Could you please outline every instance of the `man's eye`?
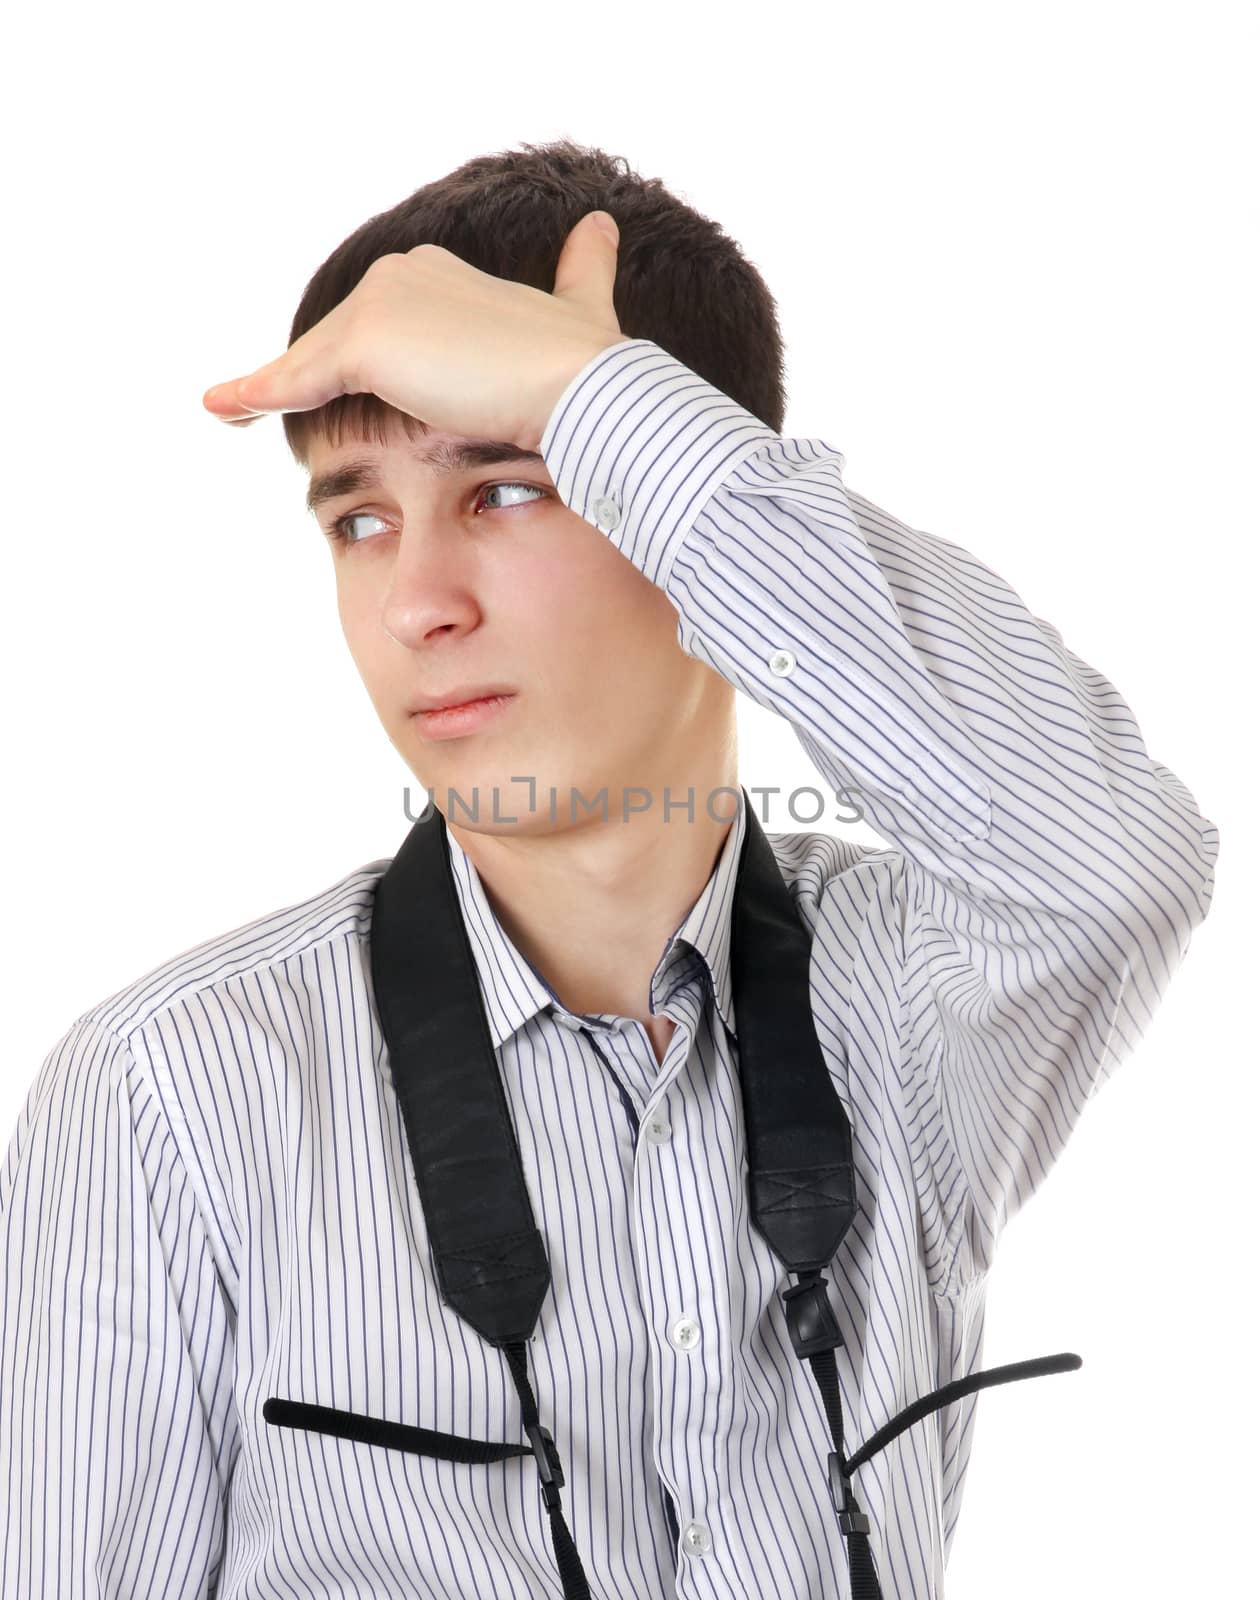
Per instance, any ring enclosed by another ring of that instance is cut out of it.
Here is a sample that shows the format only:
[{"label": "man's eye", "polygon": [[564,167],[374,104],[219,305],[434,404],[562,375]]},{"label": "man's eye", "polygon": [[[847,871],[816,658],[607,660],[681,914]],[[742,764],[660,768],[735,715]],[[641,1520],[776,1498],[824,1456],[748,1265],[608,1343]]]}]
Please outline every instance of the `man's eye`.
[{"label": "man's eye", "polygon": [[[526,481],[521,482],[503,482],[487,485],[482,493],[491,494],[497,491],[507,490],[522,489],[545,497],[549,491],[539,485]],[[508,507],[501,505],[491,505],[489,509],[507,509]]]},{"label": "man's eye", "polygon": [[[353,531],[353,524],[363,518],[381,523],[383,519],[374,513],[353,512],[336,519],[329,528],[329,537],[333,542],[349,545],[361,544],[367,536],[357,537]],[[504,491],[525,490],[531,496],[549,497],[550,490],[529,481],[505,481],[487,485],[478,493],[478,503],[485,496],[500,494]],[[512,509],[514,505],[531,503],[529,499],[522,501],[510,501],[506,504],[490,502],[487,508],[491,510]]]},{"label": "man's eye", "polygon": [[329,538],[338,543],[355,544],[363,540],[352,537],[350,531],[352,524],[361,519],[367,519],[379,522],[384,520],[373,513],[349,513],[335,520],[331,525],[329,531]]}]

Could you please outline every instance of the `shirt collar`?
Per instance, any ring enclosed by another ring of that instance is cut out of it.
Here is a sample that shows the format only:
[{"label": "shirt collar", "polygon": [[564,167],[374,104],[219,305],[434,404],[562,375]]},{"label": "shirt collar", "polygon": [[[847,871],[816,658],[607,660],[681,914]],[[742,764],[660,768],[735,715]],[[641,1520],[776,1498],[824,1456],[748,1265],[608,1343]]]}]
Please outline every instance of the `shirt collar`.
[{"label": "shirt collar", "polygon": [[[473,954],[490,1033],[496,1049],[541,1009],[551,1007],[561,1014],[572,1016],[544,979],[510,939],[492,909],[475,866],[448,827],[446,834],[454,881]],[[710,878],[693,905],[664,946],[650,985],[652,1010],[662,1011],[676,989],[699,972],[707,974],[720,1016],[733,1037],[736,1031],[731,989],[730,962],[731,917],[739,857],[746,828],[746,797],[741,787],[739,805]]]}]

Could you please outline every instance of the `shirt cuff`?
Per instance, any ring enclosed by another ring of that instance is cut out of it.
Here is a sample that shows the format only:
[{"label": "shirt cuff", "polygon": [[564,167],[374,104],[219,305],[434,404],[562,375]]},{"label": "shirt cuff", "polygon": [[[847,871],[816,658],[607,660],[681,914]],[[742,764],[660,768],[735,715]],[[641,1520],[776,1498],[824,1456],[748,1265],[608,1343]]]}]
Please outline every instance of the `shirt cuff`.
[{"label": "shirt cuff", "polygon": [[575,374],[555,405],[538,446],[560,497],[569,508],[598,529],[653,582],[665,589],[678,546],[706,502],[741,462],[780,435],[650,339],[627,339],[603,349]]}]

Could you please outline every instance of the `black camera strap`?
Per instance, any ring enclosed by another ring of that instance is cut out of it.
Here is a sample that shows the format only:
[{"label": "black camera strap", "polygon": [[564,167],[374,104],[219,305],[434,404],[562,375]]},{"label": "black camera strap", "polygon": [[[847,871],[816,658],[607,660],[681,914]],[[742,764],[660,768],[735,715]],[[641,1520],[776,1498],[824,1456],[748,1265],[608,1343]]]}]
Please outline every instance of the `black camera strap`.
[{"label": "black camera strap", "polygon": [[[450,862],[445,820],[431,804],[376,885],[370,937],[371,977],[444,1303],[505,1356],[519,1394],[527,1445],[478,1441],[272,1396],[262,1408],[265,1420],[458,1461],[487,1462],[534,1454],[566,1600],[590,1600],[590,1590],[561,1508],[562,1467],[552,1434],[543,1424],[527,1369],[526,1348],[550,1285],[548,1258],[533,1214]],[[810,1365],[820,1389],[833,1445],[826,1460],[831,1498],[845,1540],[853,1600],[882,1600],[865,1517],[853,1493],[856,1468],[919,1418],[981,1387],[1080,1367],[1080,1356],[1066,1353],[978,1372],[916,1400],[846,1460],[835,1349],[844,1343],[821,1270],[833,1260],[856,1213],[850,1124],[832,1083],[814,1028],[809,993],[810,943],[771,848],[742,789],[746,821],[732,910],[731,963],[752,1222],[796,1280],[782,1295],[794,1351]]]}]

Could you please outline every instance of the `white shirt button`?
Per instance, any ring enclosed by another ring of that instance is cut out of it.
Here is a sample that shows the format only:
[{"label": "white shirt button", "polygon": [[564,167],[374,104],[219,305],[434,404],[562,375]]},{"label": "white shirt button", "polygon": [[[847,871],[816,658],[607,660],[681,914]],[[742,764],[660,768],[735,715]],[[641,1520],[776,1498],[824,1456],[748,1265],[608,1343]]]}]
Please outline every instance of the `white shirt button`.
[{"label": "white shirt button", "polygon": [[768,659],[769,669],[777,676],[787,676],[793,671],[796,665],[796,657],[790,650],[781,649],[775,651]]},{"label": "white shirt button", "polygon": [[668,1121],[658,1117],[647,1122],[645,1126],[645,1132],[648,1139],[653,1143],[659,1146],[668,1143],[672,1136],[672,1130]]},{"label": "white shirt button", "polygon": [[559,1025],[571,1032],[581,1031],[583,1025],[578,1019],[563,1012],[553,1010],[554,1019]]},{"label": "white shirt button", "polygon": [[693,1521],[688,1523],[681,1536],[681,1542],[684,1549],[689,1555],[701,1556],[712,1549],[712,1538],[706,1526],[698,1521]]},{"label": "white shirt button", "polygon": [[598,526],[605,531],[612,531],[616,529],[621,519],[620,509],[615,501],[610,497],[601,495],[596,497],[592,504],[592,510]]},{"label": "white shirt button", "polygon": [[684,1316],[676,1320],[669,1331],[669,1337],[672,1344],[680,1350],[689,1351],[699,1343],[701,1331],[698,1323],[692,1317]]}]

